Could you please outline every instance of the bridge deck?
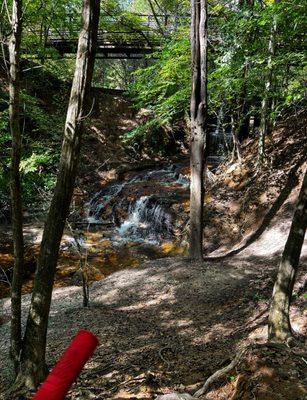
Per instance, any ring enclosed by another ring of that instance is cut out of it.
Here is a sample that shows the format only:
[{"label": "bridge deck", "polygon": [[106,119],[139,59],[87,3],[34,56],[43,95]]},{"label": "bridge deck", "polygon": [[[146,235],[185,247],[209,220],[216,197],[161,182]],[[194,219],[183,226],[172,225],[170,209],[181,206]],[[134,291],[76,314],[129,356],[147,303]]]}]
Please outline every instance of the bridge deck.
[{"label": "bridge deck", "polygon": [[[108,32],[100,30],[98,34],[97,47],[97,52],[98,58],[139,58],[160,48],[160,42],[152,37],[148,33],[141,36],[141,34],[129,32]],[[58,36],[54,32],[48,36],[46,43],[46,47],[54,47],[61,55],[70,54],[76,54],[78,39],[76,34],[74,38],[66,32],[61,32]]]},{"label": "bridge deck", "polygon": [[[176,17],[169,15],[158,15],[132,14],[140,19],[140,25],[137,27],[129,26],[127,22],[123,22],[122,27],[123,31],[115,31],[111,28],[107,30],[100,29],[98,32],[97,51],[97,58],[123,59],[132,58],[141,58],[160,49],[161,43],[164,35],[167,35],[177,27],[180,19],[187,19],[187,15],[178,16]],[[63,56],[76,54],[78,41],[78,36],[79,32],[77,30],[73,32],[68,30],[61,31],[51,28],[47,33],[46,37],[42,38],[47,48],[54,48]],[[117,22],[117,16],[105,15],[103,16],[109,18],[110,27]],[[30,34],[37,34],[38,38],[41,33],[29,31]],[[160,33],[163,26],[164,34]],[[27,49],[28,55],[32,51]],[[34,48],[32,53],[35,54]]]}]

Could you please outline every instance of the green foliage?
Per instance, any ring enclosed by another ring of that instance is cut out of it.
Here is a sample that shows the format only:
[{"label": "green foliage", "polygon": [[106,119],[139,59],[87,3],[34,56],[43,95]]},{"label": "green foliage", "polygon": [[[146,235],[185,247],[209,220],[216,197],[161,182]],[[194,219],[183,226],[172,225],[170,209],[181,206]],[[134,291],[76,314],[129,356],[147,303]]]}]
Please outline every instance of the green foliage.
[{"label": "green foliage", "polygon": [[[48,105],[52,110],[47,110],[45,103],[42,99],[29,93],[32,90],[36,92],[35,82],[28,81],[25,79],[23,83],[28,89],[23,89],[21,95],[21,123],[23,134],[23,145],[22,158],[20,166],[21,172],[23,192],[23,201],[25,206],[33,205],[42,200],[42,194],[48,192],[53,188],[55,181],[55,165],[57,165],[60,148],[59,145],[63,129],[65,114],[61,112],[63,101],[60,91],[53,96],[50,88],[46,89],[48,92]],[[0,112],[0,205],[2,210],[8,210],[9,206],[9,172],[11,145],[11,136],[9,130],[8,103],[5,96],[1,97],[4,110]],[[41,69],[37,73],[40,86],[44,82],[42,78],[46,77]],[[51,113],[53,109],[58,111]]]},{"label": "green foliage", "polygon": [[22,92],[21,100],[22,108],[22,116],[26,121],[27,126],[28,124],[28,130],[31,131],[31,136],[29,139],[35,135],[35,140],[39,136],[46,134],[50,137],[56,137],[62,131],[63,123],[63,118],[60,118],[59,113],[52,114],[47,112],[41,100],[25,92]]},{"label": "green foliage", "polygon": [[[11,137],[8,128],[8,109],[4,109],[0,114],[0,208],[2,212],[0,212],[0,217],[1,219],[3,211],[7,209],[9,194],[9,186],[8,188],[9,180],[9,176],[7,167],[9,162],[9,156],[8,152],[10,147],[10,143]],[[4,99],[0,97],[0,103],[7,107],[8,105]]]},{"label": "green foliage", "polygon": [[2,215],[4,211],[8,209],[8,205],[9,187],[9,176],[8,171],[5,167],[5,165],[2,161],[0,164],[0,211],[0,218],[2,218]]},{"label": "green foliage", "polygon": [[[265,84],[271,67],[273,71],[272,89],[268,95],[272,105],[271,120],[278,118],[286,108],[302,100],[306,91],[306,59],[304,43],[305,33],[305,7],[301,0],[293,0],[289,2],[276,2],[272,0],[257,2],[252,6],[247,2],[240,8],[222,0],[212,0],[209,5],[209,44],[208,83],[209,117],[213,118],[221,106],[227,116],[236,112],[243,96],[252,113],[259,114],[261,102],[265,94]],[[100,28],[107,31],[110,39],[115,37],[118,42],[129,41],[132,31],[136,38],[161,43],[161,49],[144,61],[97,60],[94,81],[94,85],[115,88],[125,88],[129,84],[129,95],[137,109],[147,109],[139,126],[121,138],[125,146],[136,149],[144,147],[160,154],[168,141],[174,126],[180,121],[187,120],[191,87],[191,77],[189,31],[189,1],[169,0],[153,1],[156,14],[170,14],[173,26],[163,26],[162,33],[156,24],[148,26],[146,17],[139,14],[152,12],[149,3],[139,0],[107,0],[102,3]],[[80,25],[81,0],[64,0],[60,2],[52,0],[25,0],[23,22],[22,50],[31,50],[30,56],[24,51],[22,57],[23,77],[21,103],[21,114],[23,130],[23,153],[21,165],[26,202],[34,202],[40,190],[50,190],[54,184],[55,168],[60,150],[59,145],[65,118],[68,88],[72,78],[75,64],[74,58],[62,58],[55,49],[48,46],[49,34],[60,33],[76,39]],[[0,199],[1,205],[8,197],[8,170],[10,151],[10,136],[8,126],[8,98],[5,87],[0,87]],[[268,45],[275,19],[277,23],[276,50],[270,67],[268,63],[269,52]],[[11,30],[5,7],[2,7],[0,18],[1,35],[7,36]],[[12,1],[8,0],[8,10],[12,5]]]},{"label": "green foliage", "polygon": [[136,108],[147,108],[150,112],[150,120],[141,126],[123,136],[123,142],[128,143],[140,140],[152,135],[152,129],[159,131],[159,128],[166,128],[164,131],[167,135],[167,127],[177,119],[183,118],[189,100],[190,92],[190,55],[188,34],[186,29],[182,29],[164,46],[163,50],[154,56],[158,57],[158,61],[152,63],[146,68],[141,68],[135,72],[136,80],[130,87],[129,95],[133,100]]},{"label": "green foliage", "polygon": [[138,126],[138,127],[124,135],[123,134],[122,140],[124,145],[125,145],[128,151],[130,148],[137,152],[141,154],[144,152],[147,154],[152,154],[161,156],[165,155],[165,149],[168,139],[168,135],[163,130],[159,124],[158,126],[154,117],[147,122]]},{"label": "green foliage", "polygon": [[[209,33],[208,93],[209,113],[212,118],[221,106],[228,115],[236,112],[243,96],[252,113],[260,113],[261,101],[266,90],[265,86],[270,68],[273,69],[272,89],[268,95],[270,100],[274,105],[271,115],[272,120],[276,119],[288,106],[303,99],[305,95],[306,59],[303,43],[305,25],[303,7],[300,1],[282,2],[267,1],[264,6],[257,2],[252,7],[247,2],[241,9],[232,7],[223,2],[216,0],[210,4]],[[141,68],[135,73],[136,80],[130,88],[130,93],[137,107],[142,107],[150,110],[155,123],[147,122],[124,137],[124,141],[146,140],[147,134],[152,135],[152,126],[166,127],[184,116],[189,111],[190,81],[190,58],[188,25],[174,34],[171,39],[156,56],[158,60],[147,68]],[[270,66],[268,66],[269,42],[274,20],[278,21],[275,42],[275,53]],[[170,129],[162,129],[163,133]]]},{"label": "green foliage", "polygon": [[32,172],[23,177],[22,185],[23,193],[24,204],[27,206],[34,206],[39,203],[46,201],[46,197],[51,197],[51,192],[53,189],[55,184],[56,178],[54,174],[44,172],[40,174],[36,172]]},{"label": "green foliage", "polygon": [[63,58],[59,56],[56,50],[52,49],[53,51],[52,57],[51,57],[45,61],[43,66],[43,70],[46,74],[50,74],[52,76],[56,77],[59,82],[64,83],[70,83],[72,79],[74,73],[75,65],[75,59],[71,58]]},{"label": "green foliage", "polygon": [[21,161],[20,165],[20,169],[23,174],[26,175],[33,172],[37,171],[40,165],[49,163],[52,159],[51,155],[47,153],[37,154],[32,152],[31,156]]},{"label": "green foliage", "polygon": [[9,123],[8,109],[4,110],[5,111],[0,112],[0,146],[4,144],[9,140],[10,140],[10,136],[8,130],[8,121]]}]

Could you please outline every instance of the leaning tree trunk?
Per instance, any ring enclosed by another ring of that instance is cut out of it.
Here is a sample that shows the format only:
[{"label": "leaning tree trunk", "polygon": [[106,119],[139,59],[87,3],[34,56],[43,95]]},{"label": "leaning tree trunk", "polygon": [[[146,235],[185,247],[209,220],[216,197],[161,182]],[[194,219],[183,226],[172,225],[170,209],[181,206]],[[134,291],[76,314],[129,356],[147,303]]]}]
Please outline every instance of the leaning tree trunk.
[{"label": "leaning tree trunk", "polygon": [[191,44],[192,66],[192,88],[190,110],[191,118],[190,157],[191,176],[190,197],[190,233],[189,254],[192,259],[199,260],[203,260],[203,212],[204,190],[205,149],[207,136],[206,134],[207,124],[207,37],[208,33],[207,28],[207,0],[191,0]]},{"label": "leaning tree trunk", "polygon": [[148,0],[149,5],[152,13],[154,17],[157,27],[160,33],[163,37],[165,37],[165,33],[163,29],[159,20],[159,17],[155,11],[154,4],[153,6],[152,0]]},{"label": "leaning tree trunk", "polygon": [[60,244],[72,196],[80,150],[80,145],[85,115],[85,106],[91,83],[93,71],[99,18],[100,0],[83,0],[82,18],[83,24],[79,37],[75,72],[73,80],[66,121],[58,177],[53,197],[44,230],[35,277],[32,298],[26,326],[21,359],[21,370],[17,380],[17,385],[22,385],[34,389],[45,377],[47,370],[45,362],[46,337],[53,283],[58,256]]},{"label": "leaning tree trunk", "polygon": [[291,326],[289,316],[289,311],[293,288],[297,271],[298,270],[299,260],[306,230],[307,224],[307,170],[306,170],[302,186],[299,195],[289,234],[283,253],[276,281],[274,287],[272,300],[269,315],[269,321],[268,325],[269,331],[269,340],[274,341],[283,342],[292,336]]},{"label": "leaning tree trunk", "polygon": [[9,44],[10,72],[9,76],[10,78],[9,91],[10,99],[9,114],[10,128],[12,139],[11,172],[11,186],[12,222],[13,232],[14,254],[14,263],[12,284],[11,291],[11,333],[10,354],[17,374],[21,347],[21,295],[24,259],[23,225],[22,206],[22,200],[20,172],[20,164],[22,140],[21,136],[20,119],[20,51],[22,27],[22,0],[14,0],[12,12],[12,32]]}]

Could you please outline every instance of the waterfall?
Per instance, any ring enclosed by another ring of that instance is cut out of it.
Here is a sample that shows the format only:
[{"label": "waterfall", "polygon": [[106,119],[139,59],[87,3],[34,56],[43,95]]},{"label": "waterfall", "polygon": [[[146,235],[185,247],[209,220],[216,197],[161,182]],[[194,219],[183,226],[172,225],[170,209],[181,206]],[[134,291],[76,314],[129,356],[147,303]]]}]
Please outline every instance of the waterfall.
[{"label": "waterfall", "polygon": [[180,173],[179,174],[177,178],[176,183],[180,185],[185,188],[189,188],[190,184],[190,180],[189,177]]},{"label": "waterfall", "polygon": [[126,183],[116,184],[108,186],[102,189],[97,193],[95,195],[91,200],[88,205],[89,213],[88,211],[87,221],[90,223],[94,223],[98,221],[103,211],[111,202],[114,199],[120,194],[125,187]]},{"label": "waterfall", "polygon": [[119,236],[132,240],[144,240],[154,242],[158,242],[163,238],[170,238],[172,235],[172,224],[171,217],[157,201],[153,196],[143,196],[134,202],[130,208],[128,216],[118,229]]},{"label": "waterfall", "polygon": [[[110,229],[117,238],[136,240],[142,240],[154,242],[159,242],[164,239],[171,239],[173,235],[172,219],[170,214],[167,210],[173,204],[187,191],[190,183],[189,177],[181,173],[182,165],[171,164],[173,165],[165,165],[162,169],[146,170],[135,175],[128,180],[119,182],[109,183],[94,195],[87,205],[88,208],[86,222],[90,224],[102,225],[106,223]],[[136,199],[131,202],[131,198]]]}]

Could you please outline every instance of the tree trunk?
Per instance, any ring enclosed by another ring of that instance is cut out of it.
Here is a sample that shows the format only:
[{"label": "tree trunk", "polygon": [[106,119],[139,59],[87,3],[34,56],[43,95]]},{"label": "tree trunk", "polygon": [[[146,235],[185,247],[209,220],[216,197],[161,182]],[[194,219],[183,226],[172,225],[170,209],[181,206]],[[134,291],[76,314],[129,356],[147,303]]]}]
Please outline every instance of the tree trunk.
[{"label": "tree trunk", "polygon": [[150,6],[150,8],[154,17],[157,27],[160,33],[163,37],[165,37],[165,33],[160,23],[159,18],[156,13],[155,10],[154,6],[151,0],[148,0],[148,2]]},{"label": "tree trunk", "polygon": [[[242,134],[244,130],[244,123],[246,126],[247,114],[248,110],[247,101],[247,79],[249,66],[248,62],[245,62],[242,78],[242,84],[239,95],[234,105],[234,110],[231,116],[231,124],[233,144],[231,163],[237,161],[241,164],[240,144],[243,139]],[[248,137],[248,131],[247,134]]]},{"label": "tree trunk", "polygon": [[191,115],[190,159],[191,175],[190,198],[190,235],[189,254],[192,259],[203,260],[203,218],[204,184],[205,150],[207,135],[206,136],[207,122],[207,19],[207,0],[191,0],[191,43],[192,65],[192,88],[190,109]]},{"label": "tree trunk", "polygon": [[231,162],[235,162],[236,159],[240,164],[242,160],[240,152],[240,144],[238,136],[238,132],[239,130],[238,128],[239,122],[235,120],[235,117],[233,113],[231,116],[231,129],[233,145],[232,149],[232,153]]},{"label": "tree trunk", "polygon": [[302,186],[299,195],[289,234],[283,253],[276,280],[274,287],[272,300],[270,309],[268,326],[269,334],[269,340],[279,342],[283,342],[292,336],[291,326],[289,316],[289,311],[294,283],[299,264],[299,260],[306,230],[307,224],[307,170],[306,170]]},{"label": "tree trunk", "polygon": [[10,81],[9,88],[10,102],[9,111],[10,129],[12,138],[11,171],[11,186],[12,219],[14,252],[14,265],[11,292],[11,334],[10,353],[17,374],[21,347],[21,294],[23,273],[24,259],[23,225],[22,206],[22,195],[20,173],[20,164],[22,141],[21,134],[19,106],[20,108],[20,51],[22,27],[22,0],[14,0],[12,12],[12,32],[9,44],[10,72]]},{"label": "tree trunk", "polygon": [[53,283],[61,239],[68,214],[74,186],[80,150],[80,145],[85,115],[85,106],[92,79],[97,38],[100,4],[100,0],[83,0],[82,21],[83,25],[79,37],[75,72],[73,80],[64,133],[58,177],[53,197],[44,230],[35,278],[33,292],[25,332],[21,362],[21,371],[17,380],[17,384],[32,388],[36,388],[46,375],[47,370],[45,362],[46,338]]},{"label": "tree trunk", "polygon": [[[247,128],[248,126],[247,122],[248,116],[247,117],[248,112],[247,95],[247,81],[248,77],[249,65],[248,61],[246,61],[244,67],[242,79],[242,85],[239,96],[238,103],[238,115],[237,122],[238,120],[237,133],[237,137],[240,142],[240,143],[248,136],[248,132],[243,132],[247,124]],[[254,40],[254,38],[250,37],[249,38],[249,39],[252,43]]]},{"label": "tree trunk", "polygon": [[[277,30],[277,19],[275,15],[274,17],[273,24],[270,35],[268,49],[269,54],[267,64],[267,79],[265,85],[265,90],[261,105],[261,119],[259,136],[258,149],[258,166],[260,169],[264,162],[265,158],[265,139],[268,133],[269,127],[269,117],[271,98],[272,87],[273,73],[273,60],[275,53],[275,38]],[[274,0],[276,4],[279,0]]]},{"label": "tree trunk", "polygon": [[0,58],[3,59],[1,63],[8,77],[9,77],[10,74],[9,69],[9,56],[7,46],[5,45],[6,41],[5,30],[5,18],[3,18],[4,10],[4,6],[5,6],[4,2],[2,2],[2,6],[0,8],[0,51],[1,53]]},{"label": "tree trunk", "polygon": [[240,142],[241,143],[247,139],[250,135],[249,126],[250,128],[250,120],[249,109],[249,105],[246,101],[244,108],[241,123],[239,127],[238,136],[238,138]]}]

